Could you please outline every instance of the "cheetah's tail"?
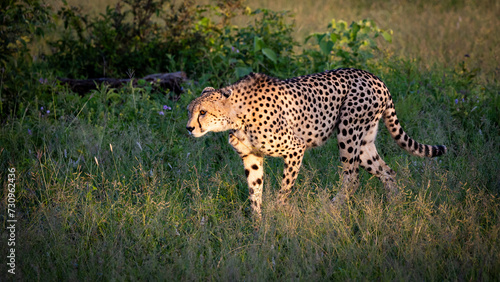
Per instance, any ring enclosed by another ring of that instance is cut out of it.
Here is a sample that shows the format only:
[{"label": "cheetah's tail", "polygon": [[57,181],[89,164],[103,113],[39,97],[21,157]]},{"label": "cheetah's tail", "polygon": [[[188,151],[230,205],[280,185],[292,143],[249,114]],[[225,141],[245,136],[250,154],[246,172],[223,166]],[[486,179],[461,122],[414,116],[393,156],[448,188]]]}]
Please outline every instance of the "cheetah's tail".
[{"label": "cheetah's tail", "polygon": [[419,143],[411,138],[403,129],[396,115],[394,105],[391,100],[390,103],[384,112],[383,115],[384,122],[392,137],[396,142],[399,146],[411,154],[416,156],[425,157],[434,157],[439,156],[445,154],[447,150],[446,146],[442,145],[428,145]]}]

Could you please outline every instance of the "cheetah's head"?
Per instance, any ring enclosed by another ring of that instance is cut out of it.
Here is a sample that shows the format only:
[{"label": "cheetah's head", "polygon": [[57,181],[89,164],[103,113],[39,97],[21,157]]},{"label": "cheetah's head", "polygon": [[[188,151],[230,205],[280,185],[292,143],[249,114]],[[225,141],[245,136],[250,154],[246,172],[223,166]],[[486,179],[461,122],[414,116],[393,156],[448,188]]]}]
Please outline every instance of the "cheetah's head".
[{"label": "cheetah's head", "polygon": [[231,110],[228,102],[228,98],[231,93],[231,89],[222,89],[216,90],[211,87],[207,87],[202,91],[202,95],[191,102],[188,106],[188,113],[189,119],[186,128],[194,137],[200,137],[211,131],[214,132],[219,132],[231,129],[235,129],[237,126],[230,115]]}]

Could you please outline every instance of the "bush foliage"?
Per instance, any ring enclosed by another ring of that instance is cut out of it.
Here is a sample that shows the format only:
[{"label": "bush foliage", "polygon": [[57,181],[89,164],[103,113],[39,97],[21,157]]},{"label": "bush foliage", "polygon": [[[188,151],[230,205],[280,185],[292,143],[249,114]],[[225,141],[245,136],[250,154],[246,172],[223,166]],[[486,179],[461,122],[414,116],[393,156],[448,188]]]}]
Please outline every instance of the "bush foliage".
[{"label": "bush foliage", "polygon": [[[222,86],[251,72],[265,72],[275,76],[288,77],[340,67],[369,67],[370,60],[378,49],[376,38],[382,35],[387,41],[391,40],[390,32],[379,29],[373,21],[365,20],[348,25],[342,21],[329,23],[327,33],[315,33],[306,39],[314,38],[316,42],[309,44],[309,48],[300,50],[300,44],[294,40],[292,17],[288,12],[277,12],[265,9],[251,10],[243,6],[242,1],[221,1],[213,5],[196,5],[191,1],[183,1],[179,4],[166,0],[124,0],[117,3],[115,7],[107,7],[106,11],[96,16],[85,14],[78,8],[65,4],[56,12],[37,0],[23,0],[22,5],[12,0],[3,4],[7,12],[3,14],[5,27],[2,34],[3,50],[1,61],[7,74],[17,73],[18,77],[11,75],[1,81],[10,81],[3,86],[7,92],[3,100],[16,101],[20,98],[30,100],[30,94],[14,95],[22,92],[16,81],[37,79],[30,77],[29,42],[34,35],[57,32],[57,36],[47,40],[51,53],[40,54],[52,75],[73,78],[114,77],[121,78],[133,73],[139,77],[155,72],[184,71],[202,83],[209,83],[215,86]],[[236,15],[250,19],[250,23],[242,28],[234,25],[230,22]],[[21,69],[10,69],[14,65],[22,66],[28,64]]]},{"label": "bush foliage", "polygon": [[50,16],[51,12],[48,6],[37,0],[5,0],[0,3],[0,46],[0,117],[3,117],[10,112],[15,111],[22,98],[26,99],[30,98],[30,89],[25,82],[32,79],[31,72],[32,57],[30,55],[30,44],[36,37],[41,36],[52,27]]}]

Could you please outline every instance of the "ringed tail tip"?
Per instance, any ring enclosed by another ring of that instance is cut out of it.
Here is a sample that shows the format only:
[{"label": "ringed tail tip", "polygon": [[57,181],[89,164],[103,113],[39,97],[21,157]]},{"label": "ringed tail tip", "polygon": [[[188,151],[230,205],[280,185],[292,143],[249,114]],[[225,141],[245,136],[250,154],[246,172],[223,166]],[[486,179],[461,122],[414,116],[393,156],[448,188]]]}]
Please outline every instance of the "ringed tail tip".
[{"label": "ringed tail tip", "polygon": [[432,152],[432,156],[435,157],[443,155],[447,153],[447,147],[443,145],[436,145],[438,146],[433,146]]}]

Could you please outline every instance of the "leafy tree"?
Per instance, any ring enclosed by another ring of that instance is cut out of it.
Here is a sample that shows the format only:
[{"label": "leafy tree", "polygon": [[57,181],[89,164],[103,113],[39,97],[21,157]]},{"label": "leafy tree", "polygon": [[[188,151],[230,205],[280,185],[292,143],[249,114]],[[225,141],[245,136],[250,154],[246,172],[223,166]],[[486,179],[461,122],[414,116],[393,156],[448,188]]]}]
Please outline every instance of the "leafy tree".
[{"label": "leafy tree", "polygon": [[35,36],[43,36],[44,30],[51,22],[51,12],[49,7],[38,0],[2,0],[0,6],[0,48],[0,116],[3,117],[15,109],[20,95],[18,93],[28,92],[26,81],[30,79],[31,75],[29,67],[32,62],[29,45]]}]

